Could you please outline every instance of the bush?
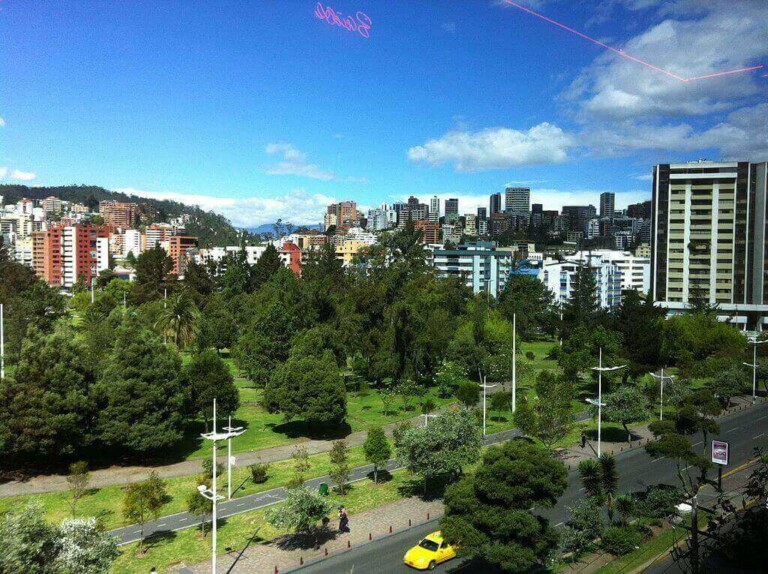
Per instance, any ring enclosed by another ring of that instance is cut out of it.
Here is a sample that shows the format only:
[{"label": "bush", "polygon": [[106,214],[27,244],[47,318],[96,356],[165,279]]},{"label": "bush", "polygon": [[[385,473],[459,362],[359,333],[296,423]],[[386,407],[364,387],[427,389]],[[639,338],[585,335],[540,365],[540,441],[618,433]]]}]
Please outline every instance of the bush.
[{"label": "bush", "polygon": [[268,478],[269,463],[257,463],[256,464],[250,465],[249,469],[251,473],[252,482],[255,484],[262,484],[266,482]]},{"label": "bush", "polygon": [[561,532],[560,541],[560,549],[563,554],[570,553],[576,558],[588,551],[592,549],[593,540],[586,533],[566,525]]},{"label": "bush", "polygon": [[674,513],[676,505],[682,500],[683,495],[680,489],[675,487],[663,485],[659,485],[649,487],[643,500],[637,506],[636,514],[646,518],[664,518]]},{"label": "bush", "polygon": [[531,351],[529,351],[525,353],[525,355],[528,360],[533,361],[536,359],[535,353]]},{"label": "bush", "polygon": [[631,527],[623,527],[613,526],[606,529],[603,534],[601,546],[607,552],[619,556],[629,553],[639,546],[642,541],[643,535],[638,529]]},{"label": "bush", "polygon": [[561,347],[558,345],[554,345],[556,346],[551,347],[546,356],[548,358],[546,359],[555,360],[559,360],[561,353]]}]

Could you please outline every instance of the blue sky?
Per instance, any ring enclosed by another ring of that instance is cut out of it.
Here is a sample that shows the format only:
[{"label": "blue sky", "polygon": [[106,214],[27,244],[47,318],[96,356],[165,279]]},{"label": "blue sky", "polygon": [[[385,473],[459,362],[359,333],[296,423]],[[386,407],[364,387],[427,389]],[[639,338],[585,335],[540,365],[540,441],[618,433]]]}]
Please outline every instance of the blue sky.
[{"label": "blue sky", "polygon": [[[299,223],[319,222],[326,202],[353,198],[365,206],[417,196],[459,197],[462,213],[487,204],[487,196],[511,183],[531,185],[533,198],[549,207],[597,201],[600,191],[616,191],[618,206],[650,197],[649,169],[656,163],[698,158],[768,160],[768,69],[685,83],[609,52],[499,0],[332,0],[320,3],[346,15],[362,10],[373,22],[368,38],[316,18],[316,0],[192,1],[0,1],[0,180],[40,185],[83,183],[194,202],[227,215],[238,225],[259,225],[280,217]],[[524,5],[684,78],[768,63],[768,3],[764,0],[584,0],[517,0]]]}]

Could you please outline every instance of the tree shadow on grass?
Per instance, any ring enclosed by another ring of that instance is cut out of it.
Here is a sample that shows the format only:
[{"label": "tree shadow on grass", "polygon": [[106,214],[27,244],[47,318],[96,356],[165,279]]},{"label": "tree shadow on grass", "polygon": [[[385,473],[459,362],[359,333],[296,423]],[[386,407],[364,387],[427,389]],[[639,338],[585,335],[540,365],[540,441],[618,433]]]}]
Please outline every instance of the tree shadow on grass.
[{"label": "tree shadow on grass", "polygon": [[303,532],[284,535],[274,540],[274,545],[282,550],[304,550],[315,549],[328,542],[334,540],[340,533],[329,523],[310,532],[306,533]]},{"label": "tree shadow on grass", "polygon": [[[495,566],[477,558],[469,559],[462,562],[458,561],[455,563],[448,566],[446,572],[453,574],[473,574],[481,572],[484,574],[503,574],[503,571]],[[540,572],[547,572],[543,568]]]},{"label": "tree shadow on grass", "polygon": [[428,501],[441,500],[444,496],[446,487],[453,482],[449,477],[443,476],[432,478],[427,481],[427,488],[425,493],[424,481],[423,477],[414,476],[407,479],[398,489],[399,494],[404,497],[417,497],[424,501]]},{"label": "tree shadow on grass", "polygon": [[177,538],[177,533],[170,531],[161,531],[152,534],[144,539],[142,554],[145,553],[157,547],[171,543]]},{"label": "tree shadow on grass", "polygon": [[[378,484],[381,484],[389,482],[393,479],[393,475],[389,471],[381,468],[378,472]],[[365,475],[371,480],[369,481],[374,482],[374,472],[372,471]]]},{"label": "tree shadow on grass", "polygon": [[317,440],[338,440],[347,437],[352,431],[351,426],[346,422],[336,425],[310,425],[303,421],[292,421],[276,425],[272,428],[273,432],[285,435],[288,438],[307,438]]}]

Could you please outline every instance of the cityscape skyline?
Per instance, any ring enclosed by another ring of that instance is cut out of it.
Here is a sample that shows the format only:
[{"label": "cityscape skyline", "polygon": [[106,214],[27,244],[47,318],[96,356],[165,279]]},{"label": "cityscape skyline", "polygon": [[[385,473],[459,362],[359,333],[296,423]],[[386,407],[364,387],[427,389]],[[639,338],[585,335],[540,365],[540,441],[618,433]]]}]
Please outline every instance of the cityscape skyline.
[{"label": "cityscape skyline", "polygon": [[[329,26],[314,16],[314,2],[292,2],[260,6],[201,6],[192,12],[179,3],[140,2],[103,8],[85,3],[69,6],[12,4],[1,11],[9,53],[1,65],[5,76],[15,78],[13,90],[0,86],[4,102],[0,114],[0,182],[34,185],[95,184],[145,197],[173,199],[215,210],[242,227],[283,219],[315,224],[326,204],[351,198],[362,206],[405,200],[408,196],[458,198],[468,213],[485,204],[487,195],[510,185],[531,187],[531,201],[550,209],[596,202],[601,192],[615,193],[617,209],[649,198],[651,167],[663,161],[680,162],[699,159],[760,161],[768,155],[762,134],[766,120],[763,75],[748,73],[684,84],[550,26],[513,7],[489,1],[479,7],[458,3],[360,5],[374,22],[368,39]],[[555,0],[523,3],[554,19],[673,72],[690,78],[765,62],[768,41],[758,28],[768,7],[749,0],[696,4],[689,1],[597,2],[591,7]],[[290,21],[277,42],[271,21]],[[115,20],[125,27],[121,36],[110,33]],[[733,43],[733,37],[753,37],[750,43]],[[499,81],[524,76],[525,83]],[[348,14],[343,1],[334,8]],[[409,57],[409,70],[399,64]]]}]

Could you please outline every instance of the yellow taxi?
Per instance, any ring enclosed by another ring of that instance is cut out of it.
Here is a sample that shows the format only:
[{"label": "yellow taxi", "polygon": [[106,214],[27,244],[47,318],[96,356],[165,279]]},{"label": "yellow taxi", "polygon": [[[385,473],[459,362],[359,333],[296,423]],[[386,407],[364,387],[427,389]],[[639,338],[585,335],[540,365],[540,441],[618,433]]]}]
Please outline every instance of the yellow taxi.
[{"label": "yellow taxi", "polygon": [[440,530],[427,535],[417,546],[412,547],[405,555],[404,559],[405,565],[421,570],[433,570],[436,565],[447,561],[456,557],[456,553],[453,547],[443,540]]}]

